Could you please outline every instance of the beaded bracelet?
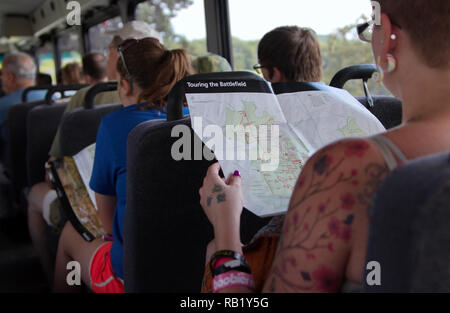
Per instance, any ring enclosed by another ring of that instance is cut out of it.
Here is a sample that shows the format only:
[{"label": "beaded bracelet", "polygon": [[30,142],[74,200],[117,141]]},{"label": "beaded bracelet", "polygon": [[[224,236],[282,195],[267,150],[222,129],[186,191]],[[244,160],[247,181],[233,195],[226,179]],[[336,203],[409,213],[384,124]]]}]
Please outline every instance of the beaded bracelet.
[{"label": "beaded bracelet", "polygon": [[255,284],[252,275],[247,273],[237,272],[228,272],[217,276],[213,278],[212,284],[213,289],[213,293],[217,293],[223,289],[235,286],[243,286],[253,290],[255,290]]}]

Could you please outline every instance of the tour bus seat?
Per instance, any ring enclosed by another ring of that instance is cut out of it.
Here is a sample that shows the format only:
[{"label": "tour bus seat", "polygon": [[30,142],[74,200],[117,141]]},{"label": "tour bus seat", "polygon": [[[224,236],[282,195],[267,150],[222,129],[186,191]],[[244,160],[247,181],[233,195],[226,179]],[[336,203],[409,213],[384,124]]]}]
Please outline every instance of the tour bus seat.
[{"label": "tour bus seat", "polygon": [[60,127],[60,143],[62,156],[72,156],[91,144],[95,143],[98,129],[102,118],[106,115],[123,107],[121,103],[115,104],[98,105],[91,109],[78,108],[64,114],[61,120]]},{"label": "tour bus seat", "polygon": [[[198,191],[208,168],[213,162],[204,160],[198,161],[175,161],[171,155],[171,147],[178,138],[171,138],[172,128],[177,125],[191,126],[190,117],[182,120],[156,124],[149,122],[141,124],[132,131],[128,137],[127,170],[127,207],[124,225],[124,275],[126,292],[199,292],[205,263],[205,253],[207,244],[213,239],[213,230],[201,207]],[[242,240],[247,243],[258,229],[268,223],[269,219],[262,219],[245,210],[242,216]],[[192,140],[200,140],[192,133]],[[183,266],[178,266],[182,255]]]},{"label": "tour bus seat", "polygon": [[376,116],[385,127],[387,129],[395,127],[401,124],[402,118],[402,104],[400,100],[394,97],[384,96],[373,96],[371,95],[367,86],[367,82],[377,70],[376,66],[373,64],[364,64],[362,65],[356,65],[345,68],[336,73],[330,83],[330,87],[340,88],[342,89],[347,81],[352,80],[361,79],[363,82],[364,89],[366,96],[357,98],[370,112]]},{"label": "tour bus seat", "polygon": [[33,102],[29,102],[13,105],[8,112],[8,140],[6,150],[7,155],[6,170],[8,177],[12,183],[16,200],[20,200],[20,194],[23,188],[27,187],[26,158],[26,145],[27,137],[26,126],[28,113],[37,106],[46,103],[43,101],[35,101]]},{"label": "tour bus seat", "polygon": [[29,93],[35,90],[47,90],[46,99],[41,101],[27,102],[14,105],[8,110],[8,141],[6,151],[6,173],[13,185],[16,202],[22,202],[22,191],[28,184],[28,179],[26,159],[27,139],[27,132],[26,128],[27,124],[28,113],[35,107],[42,104],[52,104],[53,100],[52,95],[58,92],[63,93],[70,90],[78,90],[86,85],[57,85],[55,86],[38,86],[27,88],[22,95],[23,100],[26,100]]},{"label": "tour bus seat", "polygon": [[373,64],[363,64],[359,65],[355,65],[344,68],[337,72],[333,77],[329,86],[342,89],[346,83],[350,80],[360,79],[367,82],[377,70],[376,66]]},{"label": "tour bus seat", "polygon": [[49,156],[48,153],[52,144],[62,116],[67,105],[67,102],[50,105],[40,105],[32,109],[28,114],[27,131],[27,150],[26,155],[27,163],[28,187],[30,188],[35,184],[44,181],[45,175],[44,165]]},{"label": "tour bus seat", "polygon": [[[128,137],[127,148],[127,208],[125,214],[123,233],[124,244],[123,249],[125,292],[199,292],[204,271],[206,246],[213,238],[213,230],[200,204],[200,197],[198,191],[202,185],[207,170],[214,161],[200,160],[187,160],[175,161],[171,155],[172,145],[180,139],[171,137],[172,128],[179,125],[191,126],[190,118],[183,118],[181,104],[184,100],[184,79],[175,85],[170,94],[167,115],[168,122],[156,124],[149,122],[142,123],[133,130]],[[258,230],[269,222],[270,218],[260,218],[244,209],[241,220],[241,236],[243,243],[247,243]],[[223,72],[194,75],[195,79],[244,79],[263,80],[252,73],[236,72]],[[200,140],[191,130],[191,155],[194,155],[195,140]],[[183,261],[180,267],[180,256]]]},{"label": "tour bus seat", "polygon": [[[370,262],[374,261],[378,262],[378,268],[372,264],[363,279],[365,292],[450,292],[450,272],[449,268],[450,260],[450,230],[448,226],[450,219],[450,154],[446,153],[426,157],[415,160],[393,171],[383,183],[374,199],[373,207],[370,213],[370,226],[368,246],[365,267]],[[380,285],[373,285],[379,273]],[[369,279],[370,283],[366,280],[367,275],[373,271],[374,276],[370,275]]]},{"label": "tour bus seat", "polygon": [[402,121],[402,102],[398,99],[394,97],[384,96],[373,96],[374,105],[372,108],[368,103],[366,97],[356,97],[356,99],[366,107],[371,113],[377,117],[386,129],[390,129],[396,127],[400,125]]}]

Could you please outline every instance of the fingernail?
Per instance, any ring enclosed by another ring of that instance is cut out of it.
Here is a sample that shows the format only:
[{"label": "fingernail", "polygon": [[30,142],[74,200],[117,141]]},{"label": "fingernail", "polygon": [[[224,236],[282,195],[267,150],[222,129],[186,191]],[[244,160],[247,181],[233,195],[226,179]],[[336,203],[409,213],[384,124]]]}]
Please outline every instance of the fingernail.
[{"label": "fingernail", "polygon": [[234,173],[234,176],[241,177],[240,173],[237,169]]}]

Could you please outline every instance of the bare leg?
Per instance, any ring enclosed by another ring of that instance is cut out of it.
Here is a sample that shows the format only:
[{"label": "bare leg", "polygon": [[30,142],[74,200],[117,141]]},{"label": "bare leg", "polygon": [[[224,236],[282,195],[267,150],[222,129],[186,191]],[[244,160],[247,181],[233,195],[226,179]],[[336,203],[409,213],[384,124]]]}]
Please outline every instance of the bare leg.
[{"label": "bare leg", "polygon": [[46,235],[46,223],[42,214],[42,206],[45,195],[51,190],[47,183],[41,182],[32,187],[28,196],[28,227],[33,244],[37,251],[43,268],[49,283],[53,282],[53,266],[54,260],[52,260],[48,247]]},{"label": "bare leg", "polygon": [[90,261],[94,253],[99,246],[105,243],[102,239],[95,239],[94,241],[90,242],[85,241],[77,231],[73,227],[70,222],[67,222],[63,230],[59,241],[55,267],[54,292],[78,292],[80,289],[75,286],[69,286],[66,281],[66,278],[69,272],[66,267],[70,261],[75,261],[79,262],[81,269],[81,278],[86,285],[90,286]]}]

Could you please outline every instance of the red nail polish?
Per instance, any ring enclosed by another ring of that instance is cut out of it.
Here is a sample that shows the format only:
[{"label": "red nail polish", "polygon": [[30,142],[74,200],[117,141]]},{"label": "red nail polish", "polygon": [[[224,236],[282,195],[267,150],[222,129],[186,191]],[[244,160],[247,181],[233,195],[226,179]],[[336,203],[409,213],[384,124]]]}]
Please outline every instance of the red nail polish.
[{"label": "red nail polish", "polygon": [[240,173],[237,169],[234,173],[234,176],[241,177]]}]

